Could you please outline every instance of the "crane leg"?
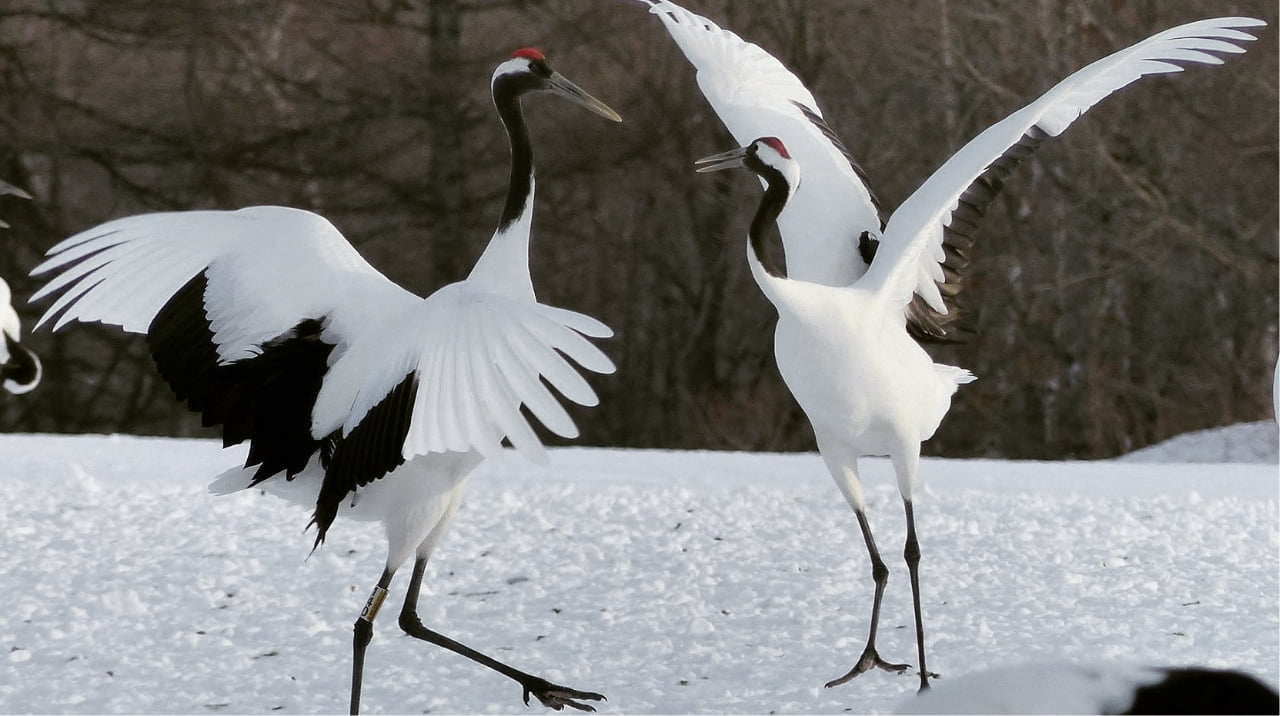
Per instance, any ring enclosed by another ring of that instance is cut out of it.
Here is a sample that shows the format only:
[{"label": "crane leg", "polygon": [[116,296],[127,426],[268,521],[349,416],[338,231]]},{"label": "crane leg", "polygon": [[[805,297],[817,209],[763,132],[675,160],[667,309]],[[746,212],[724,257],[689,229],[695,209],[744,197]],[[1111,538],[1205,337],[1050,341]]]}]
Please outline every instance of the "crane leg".
[{"label": "crane leg", "polygon": [[385,597],[394,572],[391,568],[386,568],[383,573],[361,612],[354,625],[353,650],[353,665],[350,701],[350,714],[358,714],[359,710],[365,652],[373,634],[373,623]]},{"label": "crane leg", "polygon": [[907,534],[904,552],[904,558],[907,563],[912,592],[919,663],[920,691],[930,688],[929,681],[929,676],[938,676],[928,671],[926,667],[921,602],[920,598],[918,565],[920,560],[920,550],[915,528],[912,501],[904,500],[907,529]]},{"label": "crane leg", "polygon": [[882,600],[889,572],[880,556],[864,510],[854,510],[870,557],[875,588],[869,632],[867,643],[859,659],[852,669],[844,675],[825,684],[829,688],[843,684],[861,674],[874,668],[878,668],[893,672],[900,672],[909,668],[909,664],[897,664],[884,661],[877,653],[875,643]]},{"label": "crane leg", "polygon": [[416,610],[419,593],[427,559],[418,559],[415,563],[404,604],[398,620],[401,628],[412,637],[443,647],[512,679],[522,686],[524,703],[528,705],[530,695],[534,696],[545,706],[559,711],[566,706],[583,711],[594,712],[593,707],[578,700],[606,700],[600,693],[581,691],[558,685],[518,670],[428,628],[422,624]]}]

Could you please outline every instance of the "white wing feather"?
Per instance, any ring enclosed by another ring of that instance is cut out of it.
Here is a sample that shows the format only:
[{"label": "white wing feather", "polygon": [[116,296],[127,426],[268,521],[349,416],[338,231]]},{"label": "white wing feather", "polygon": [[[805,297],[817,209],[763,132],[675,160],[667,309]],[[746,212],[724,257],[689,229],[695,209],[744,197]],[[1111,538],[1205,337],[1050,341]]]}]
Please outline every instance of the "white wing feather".
[{"label": "white wing feather", "polygon": [[1098,101],[1146,75],[1179,72],[1183,68],[1177,63],[1222,64],[1219,54],[1244,53],[1237,43],[1256,39],[1240,29],[1266,25],[1257,19],[1231,17],[1198,21],[1167,30],[1095,62],[1067,77],[1032,103],[981,133],[955,154],[894,212],[871,268],[856,285],[881,295],[889,304],[905,308],[914,290],[936,310],[946,313],[946,307],[932,280],[940,275],[944,227],[948,225],[963,193],[995,162],[1035,127],[1049,137],[1057,136]]},{"label": "white wing feather", "polygon": [[234,211],[199,211],[150,214],[119,219],[78,234],[53,247],[33,275],[58,273],[32,297],[33,301],[62,292],[36,325],[56,320],[55,329],[74,321],[103,323],[144,334],[162,308],[187,282],[204,271],[209,279],[204,301],[221,362],[253,356],[262,344],[294,328],[304,318],[324,319],[323,341],[337,343],[312,413],[312,433],[318,440],[340,429],[345,436],[411,372],[419,383],[402,455],[406,458],[432,452],[475,450],[488,457],[501,451],[504,437],[531,459],[544,460],[542,444],[521,410],[522,406],[557,435],[576,437],[577,428],[548,385],[576,403],[595,406],[597,396],[570,362],[597,373],[613,372],[614,363],[587,339],[613,335],[609,328],[592,317],[483,289],[483,281],[471,279],[445,287],[424,300],[395,285],[370,266],[326,219],[310,212],[280,207],[255,207]]},{"label": "white wing feather", "polygon": [[697,83],[711,106],[740,146],[764,136],[778,136],[804,169],[804,178],[778,219],[789,277],[829,285],[848,285],[867,269],[858,252],[859,239],[864,230],[877,238],[881,228],[880,215],[864,183],[840,148],[796,105],[801,105],[819,118],[823,117],[812,94],[795,75],[765,50],[704,18],[666,0],[644,0],[697,71]]},{"label": "white wing feather", "polygon": [[447,286],[412,308],[386,330],[398,339],[390,351],[391,340],[370,340],[354,346],[330,369],[313,411],[313,435],[326,435],[338,429],[348,435],[374,406],[412,371],[418,382],[413,418],[402,452],[404,459],[432,452],[475,450],[486,456],[499,453],[504,436],[531,460],[543,460],[542,446],[521,410],[521,405],[556,435],[575,438],[578,428],[547,384],[580,405],[596,405],[597,395],[564,356],[572,357],[582,367],[602,374],[614,371],[613,363],[577,330],[586,326],[596,334],[610,335],[603,325],[580,314],[481,290],[464,281]]},{"label": "white wing feather", "polygon": [[33,276],[66,269],[33,295],[31,302],[64,291],[37,322],[38,326],[56,318],[55,331],[73,321],[114,324],[131,333],[145,333],[164,304],[193,277],[208,269],[209,287],[205,301],[220,356],[225,362],[249,355],[258,345],[293,328],[301,319],[328,316],[331,330],[347,338],[371,321],[361,300],[384,306],[406,305],[417,298],[392,283],[369,265],[327,220],[311,212],[283,207],[261,206],[232,211],[195,211],[148,214],[116,219],[74,236],[50,248],[47,259],[32,271]]}]

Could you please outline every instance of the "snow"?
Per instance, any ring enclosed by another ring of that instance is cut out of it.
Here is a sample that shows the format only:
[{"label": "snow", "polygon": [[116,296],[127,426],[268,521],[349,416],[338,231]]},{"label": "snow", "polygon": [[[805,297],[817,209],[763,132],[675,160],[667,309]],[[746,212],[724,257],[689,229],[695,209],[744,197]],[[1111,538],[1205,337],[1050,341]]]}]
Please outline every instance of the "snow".
[{"label": "snow", "polygon": [[1167,669],[1120,663],[1077,664],[1068,662],[1044,662],[1007,665],[947,680],[901,703],[896,713],[909,714],[1091,714],[1154,713],[1269,714],[1280,711],[1280,696],[1270,687],[1238,671],[1206,669],[1200,667]]},{"label": "snow", "polygon": [[1229,463],[1264,463],[1277,464],[1280,460],[1280,431],[1275,421],[1266,420],[1186,433],[1151,446],[1134,451],[1120,458],[1124,461],[1149,462]]},{"label": "snow", "polygon": [[989,714],[1118,714],[1130,712],[1137,689],[1160,681],[1164,675],[1157,670],[1122,664],[1107,664],[1100,667],[1087,667],[1061,662],[1042,662],[999,668],[967,675],[957,680],[946,682],[909,700],[899,708],[899,713],[922,714],[978,713]]},{"label": "snow", "polygon": [[[767,454],[554,448],[549,467],[535,467],[511,455],[482,465],[426,576],[420,612],[425,624],[501,660],[568,686],[605,693],[604,713],[887,713],[915,691],[916,676],[872,672],[833,690],[820,685],[847,670],[863,646],[872,584],[854,519],[815,454]],[[244,455],[210,441],[127,437],[0,435],[0,530],[10,556],[0,578],[0,711],[9,712],[103,713],[344,712],[347,706],[352,623],[382,567],[384,543],[379,526],[338,520],[323,547],[309,557],[308,511],[252,490],[219,498],[206,493],[207,481]],[[1280,487],[1276,462],[1198,464],[1182,462],[1032,462],[925,459],[917,505],[929,667],[945,679],[1003,664],[1055,660],[1239,668],[1276,687],[1280,682]],[[408,574],[397,575],[368,653],[363,703],[367,713],[540,713],[522,704],[519,686],[460,657],[402,635],[394,623]],[[864,468],[872,523],[891,572],[878,648],[890,660],[915,662],[909,591],[900,555],[905,529],[890,465],[874,458]]]}]

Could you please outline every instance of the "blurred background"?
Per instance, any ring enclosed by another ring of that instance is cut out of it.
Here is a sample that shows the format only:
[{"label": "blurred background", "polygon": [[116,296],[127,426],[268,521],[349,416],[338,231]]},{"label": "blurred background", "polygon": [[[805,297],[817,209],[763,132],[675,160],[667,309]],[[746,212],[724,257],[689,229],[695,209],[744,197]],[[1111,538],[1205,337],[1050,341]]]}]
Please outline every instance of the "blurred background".
[{"label": "blurred background", "polygon": [[[282,204],[314,210],[329,218],[377,268],[420,295],[465,276],[495,228],[509,172],[506,140],[488,95],[491,70],[517,47],[539,46],[555,68],[619,111],[627,122],[615,126],[562,101],[526,100],[539,177],[531,264],[540,299],[599,317],[617,331],[602,347],[620,367],[616,376],[593,377],[602,405],[574,412],[587,445],[762,450],[812,450],[812,432],[780,380],[772,359],[773,312],[750,278],[743,247],[759,184],[744,173],[694,174],[693,159],[736,146],[698,92],[692,69],[644,5],[619,0],[8,0],[0,6],[0,177],[33,193],[34,202],[1,196],[0,273],[11,284],[26,331],[44,307],[24,304],[38,284],[25,276],[55,241],[112,218],[149,211]],[[963,388],[925,454],[1049,459],[1109,457],[1191,430],[1270,417],[1272,372],[1277,360],[1278,224],[1277,6],[1275,2],[1082,0],[685,0],[685,5],[774,53],[806,81],[887,208],[895,207],[964,142],[1086,64],[1173,25],[1212,16],[1245,14],[1268,21],[1259,41],[1225,66],[1146,79],[1110,97],[1016,170],[977,236],[962,300],[969,340],[930,349],[937,360],[970,368],[980,380]],[[106,432],[212,437],[175,399],[154,369],[143,338],[95,325],[27,337],[46,365],[43,384],[29,396],[0,396],[0,429],[17,432]]]}]

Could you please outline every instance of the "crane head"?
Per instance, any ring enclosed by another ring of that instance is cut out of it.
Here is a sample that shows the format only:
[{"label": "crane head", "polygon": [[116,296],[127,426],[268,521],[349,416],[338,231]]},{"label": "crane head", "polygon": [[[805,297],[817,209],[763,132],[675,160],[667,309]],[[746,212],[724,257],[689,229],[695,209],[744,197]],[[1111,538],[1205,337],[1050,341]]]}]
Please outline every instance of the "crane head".
[{"label": "crane head", "polygon": [[791,156],[784,143],[776,137],[768,136],[759,138],[742,147],[699,159],[695,163],[700,173],[739,167],[745,168],[771,183],[781,179],[785,181],[792,192],[799,184],[800,177],[798,164]]},{"label": "crane head", "polygon": [[499,84],[508,84],[516,95],[532,92],[546,91],[559,95],[599,115],[617,122],[622,121],[620,116],[612,109],[551,68],[544,54],[535,48],[523,48],[515,51],[509,59],[498,66],[494,73],[492,82],[496,92]]}]

